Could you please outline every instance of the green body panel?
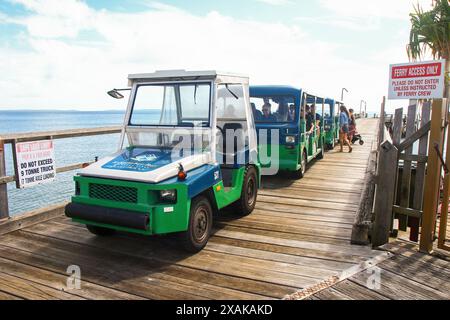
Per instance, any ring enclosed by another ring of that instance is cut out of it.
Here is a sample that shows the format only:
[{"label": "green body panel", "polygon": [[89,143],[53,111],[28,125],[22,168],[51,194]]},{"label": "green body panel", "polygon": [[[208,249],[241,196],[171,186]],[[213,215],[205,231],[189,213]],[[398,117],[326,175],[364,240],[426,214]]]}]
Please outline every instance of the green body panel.
[{"label": "green body panel", "polygon": [[237,201],[241,196],[246,166],[232,171],[232,188],[225,188],[222,181],[214,186],[214,193],[216,201],[217,206],[219,210],[224,208]]},{"label": "green body panel", "polygon": [[339,139],[339,117],[335,116],[334,119],[333,123],[331,124],[331,128],[325,132],[325,143],[329,145],[331,145]]},{"label": "green body panel", "polygon": [[[313,160],[320,152],[320,151],[324,146],[325,133],[322,126],[320,135],[318,137],[315,132],[307,138],[305,133],[302,133],[298,144],[292,145],[280,145],[273,147],[278,149],[278,162],[277,164],[280,171],[297,171],[301,169],[301,164],[304,150],[306,151],[307,157],[307,162]],[[258,144],[258,155],[264,154],[271,158],[274,153],[271,144]],[[261,167],[267,168],[273,165],[272,161],[277,161],[277,159],[271,159],[270,163],[261,163]]]},{"label": "green body panel", "polygon": [[[74,179],[79,189],[79,194],[72,197],[72,202],[81,204],[134,211],[137,214],[149,214],[150,220],[149,229],[144,231],[127,228],[78,219],[71,219],[74,221],[83,224],[92,225],[122,231],[146,235],[163,234],[186,231],[188,227],[191,201],[188,197],[188,193],[187,186],[183,182],[170,184],[166,183],[152,184],[119,180],[75,176]],[[232,171],[232,188],[224,188],[222,181],[213,186],[215,200],[219,210],[239,200],[241,195],[246,166]],[[137,200],[135,203],[107,200],[92,198],[89,194],[89,184],[98,184],[112,187],[123,187],[136,188],[137,192]],[[177,202],[173,204],[159,203],[158,192],[162,190],[177,190]],[[254,165],[258,173],[258,181],[260,185],[261,173],[261,167],[259,163]],[[164,212],[164,208],[174,208],[168,213]]]},{"label": "green body panel", "polygon": [[[188,228],[190,202],[186,185],[182,183],[168,184],[151,184],[119,180],[95,178],[76,176],[73,178],[79,184],[79,195],[72,196],[72,202],[77,203],[102,207],[115,208],[133,211],[144,214],[149,214],[150,218],[149,229],[145,231],[133,230],[111,225],[104,225],[87,221],[73,220],[86,224],[90,224],[118,230],[150,235],[155,234],[161,234],[184,231]],[[135,203],[96,199],[89,196],[89,184],[99,184],[109,186],[129,187],[137,189],[137,202]],[[177,202],[173,204],[158,203],[158,192],[161,190],[173,190],[174,188],[177,192]],[[164,208],[173,208],[173,211],[168,213],[164,212]]]}]

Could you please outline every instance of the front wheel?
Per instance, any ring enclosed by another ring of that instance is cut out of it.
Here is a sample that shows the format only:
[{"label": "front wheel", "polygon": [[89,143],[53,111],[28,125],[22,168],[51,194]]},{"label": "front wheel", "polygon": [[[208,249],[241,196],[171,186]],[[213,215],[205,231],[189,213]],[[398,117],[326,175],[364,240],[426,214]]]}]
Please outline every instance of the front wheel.
[{"label": "front wheel", "polygon": [[181,234],[184,247],[188,252],[196,253],[202,250],[206,245],[211,235],[212,225],[212,208],[210,203],[208,199],[204,196],[200,196],[193,199],[191,203],[189,222],[188,230]]},{"label": "front wheel", "polygon": [[307,162],[307,156],[306,151],[303,151],[302,156],[302,160],[301,158],[300,164],[301,168],[295,172],[294,171],[294,175],[293,175],[295,179],[302,179],[304,176],[306,172]]},{"label": "front wheel", "polygon": [[246,216],[253,212],[256,204],[257,197],[258,185],[257,170],[252,166],[248,166],[245,173],[244,178],[241,195],[240,199],[234,204],[235,212],[241,216]]}]

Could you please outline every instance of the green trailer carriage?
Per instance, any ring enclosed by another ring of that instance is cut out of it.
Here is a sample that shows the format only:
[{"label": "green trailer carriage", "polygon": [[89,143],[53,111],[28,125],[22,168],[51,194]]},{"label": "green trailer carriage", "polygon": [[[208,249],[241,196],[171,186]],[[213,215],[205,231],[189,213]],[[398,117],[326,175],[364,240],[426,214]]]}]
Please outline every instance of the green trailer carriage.
[{"label": "green trailer carriage", "polygon": [[[295,178],[302,178],[309,162],[316,158],[320,159],[324,157],[325,147],[325,134],[323,117],[325,99],[307,93],[300,89],[288,86],[250,86],[251,102],[258,134],[258,147],[262,167],[272,174],[276,171],[285,171],[293,173]],[[308,108],[312,111],[307,113]],[[278,136],[276,140],[273,135]],[[267,111],[268,107],[272,110]]]},{"label": "green trailer carriage", "polygon": [[[258,162],[256,132],[249,104],[248,77],[214,72],[159,71],[151,74],[129,75],[130,96],[118,151],[81,170],[75,178],[76,191],[65,211],[67,216],[86,226],[95,235],[109,235],[115,231],[122,231],[146,235],[179,233],[187,250],[195,252],[201,250],[210,238],[213,216],[223,208],[232,206],[235,213],[242,215],[250,214],[255,206],[260,178],[260,166]],[[108,92],[115,98],[123,98],[120,89]],[[122,148],[127,140],[128,147]]]},{"label": "green trailer carriage", "polygon": [[325,143],[328,149],[332,150],[335,146],[339,139],[339,111],[340,107],[344,103],[327,98],[324,102],[324,115],[323,120],[324,118]]}]

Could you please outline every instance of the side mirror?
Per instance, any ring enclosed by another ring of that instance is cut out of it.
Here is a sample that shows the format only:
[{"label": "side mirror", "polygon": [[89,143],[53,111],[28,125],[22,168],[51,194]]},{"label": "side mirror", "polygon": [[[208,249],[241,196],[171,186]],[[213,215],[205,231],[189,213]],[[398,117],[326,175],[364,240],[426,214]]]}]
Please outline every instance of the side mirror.
[{"label": "side mirror", "polygon": [[116,99],[123,99],[124,97],[117,89],[113,89],[113,90],[107,92],[109,96],[110,96]]}]

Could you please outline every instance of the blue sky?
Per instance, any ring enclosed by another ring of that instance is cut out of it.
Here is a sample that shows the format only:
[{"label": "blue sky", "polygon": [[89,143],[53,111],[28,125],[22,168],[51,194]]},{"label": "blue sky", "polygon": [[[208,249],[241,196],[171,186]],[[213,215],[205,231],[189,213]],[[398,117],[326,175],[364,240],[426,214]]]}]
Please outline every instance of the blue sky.
[{"label": "blue sky", "polygon": [[[124,107],[104,96],[106,88],[123,86],[128,72],[150,72],[156,69],[224,69],[249,74],[253,83],[290,84],[307,88],[322,95],[338,97],[343,86],[349,89],[348,104],[355,106],[363,99],[367,101],[369,109],[377,110],[382,95],[386,94],[389,63],[407,62],[405,48],[408,38],[408,15],[416,1],[404,0],[300,0],[256,0],[200,1],[162,0],[158,1],[132,0],[127,1],[111,0],[0,0],[0,91],[4,93],[0,108],[30,108],[107,109]],[[432,0],[421,0],[422,5],[428,5]]]}]

